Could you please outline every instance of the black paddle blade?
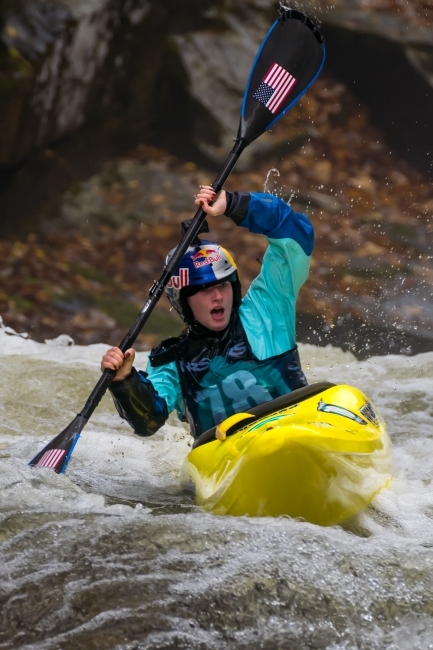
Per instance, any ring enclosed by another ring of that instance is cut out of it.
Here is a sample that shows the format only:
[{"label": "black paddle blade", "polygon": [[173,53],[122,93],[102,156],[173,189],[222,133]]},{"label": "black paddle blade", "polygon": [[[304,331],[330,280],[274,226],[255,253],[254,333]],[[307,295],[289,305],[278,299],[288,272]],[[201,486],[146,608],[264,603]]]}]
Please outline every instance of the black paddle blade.
[{"label": "black paddle blade", "polygon": [[322,38],[316,26],[303,14],[294,10],[286,10],[270,29],[261,46],[252,67],[243,102],[238,137],[250,143],[267,130],[289,110],[307,90],[315,80],[322,69],[325,57],[325,49]]},{"label": "black paddle blade", "polygon": [[53,469],[59,474],[65,471],[73,450],[77,442],[81,432],[88,420],[79,414],[67,427],[44,447],[29,463],[30,466],[41,468],[45,467]]}]

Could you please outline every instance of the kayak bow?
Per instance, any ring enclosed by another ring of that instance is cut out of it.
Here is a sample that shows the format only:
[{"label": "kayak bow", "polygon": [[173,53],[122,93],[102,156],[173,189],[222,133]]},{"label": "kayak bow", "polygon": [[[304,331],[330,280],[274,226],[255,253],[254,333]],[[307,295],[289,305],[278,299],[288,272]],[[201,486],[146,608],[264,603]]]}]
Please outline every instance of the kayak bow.
[{"label": "kayak bow", "polygon": [[[391,478],[393,465],[391,444],[384,421],[371,401],[358,389],[345,385],[332,386],[318,393],[312,385],[300,395],[298,401],[281,408],[281,398],[275,410],[271,411],[273,402],[268,403],[267,414],[259,417],[246,413],[244,419],[238,414],[220,424],[215,433],[218,439],[195,447],[188,455],[183,465],[181,480],[185,488],[194,488],[197,504],[216,514],[225,515],[274,516],[287,515],[325,526],[334,525],[353,515],[368,505],[379,490],[388,484]],[[295,397],[296,390],[288,397]]]}]

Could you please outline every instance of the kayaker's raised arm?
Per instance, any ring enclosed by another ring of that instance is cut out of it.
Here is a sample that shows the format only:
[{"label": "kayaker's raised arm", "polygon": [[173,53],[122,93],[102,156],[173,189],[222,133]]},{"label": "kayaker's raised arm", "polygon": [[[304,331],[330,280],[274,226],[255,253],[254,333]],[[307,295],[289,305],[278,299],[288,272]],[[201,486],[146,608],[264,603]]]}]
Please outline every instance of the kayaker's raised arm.
[{"label": "kayaker's raised arm", "polygon": [[226,197],[227,206],[225,212],[238,226],[247,228],[250,232],[264,235],[269,239],[279,240],[284,239],[292,239],[298,243],[308,257],[312,254],[314,239],[314,232],[312,224],[306,215],[294,211],[291,206],[278,197],[267,193],[227,192]]},{"label": "kayaker's raised arm", "polygon": [[[268,193],[244,192],[234,192],[222,191],[216,196],[211,186],[202,186],[196,197],[195,203],[201,206],[206,213],[214,216],[224,214],[229,217],[239,226],[247,228],[250,232],[264,235],[270,239],[292,239],[299,244],[308,257],[312,254],[314,239],[314,232],[312,224],[306,215],[294,211],[291,206],[279,198]],[[214,201],[213,205],[209,205],[209,201]]]},{"label": "kayaker's raised arm", "polygon": [[[241,318],[254,352],[260,360],[277,355],[296,347],[296,301],[300,288],[307,278],[314,240],[314,232],[312,224],[306,215],[294,211],[292,207],[279,198],[269,194],[241,192],[226,192],[223,199],[226,204],[225,214],[240,227],[246,228],[251,232],[264,235],[268,238],[269,246],[265,253],[260,273],[253,281],[240,307]],[[203,206],[204,210],[210,206]]]}]

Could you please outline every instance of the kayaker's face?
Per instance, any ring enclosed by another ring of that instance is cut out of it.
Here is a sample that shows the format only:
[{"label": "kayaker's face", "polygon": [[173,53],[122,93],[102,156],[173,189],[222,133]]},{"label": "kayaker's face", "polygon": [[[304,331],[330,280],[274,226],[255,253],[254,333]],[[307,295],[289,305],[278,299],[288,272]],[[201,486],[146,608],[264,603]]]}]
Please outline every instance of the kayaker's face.
[{"label": "kayaker's face", "polygon": [[233,304],[233,292],[232,283],[227,281],[204,289],[187,298],[188,303],[193,313],[195,320],[208,329],[214,331],[221,331],[226,328],[229,322]]}]

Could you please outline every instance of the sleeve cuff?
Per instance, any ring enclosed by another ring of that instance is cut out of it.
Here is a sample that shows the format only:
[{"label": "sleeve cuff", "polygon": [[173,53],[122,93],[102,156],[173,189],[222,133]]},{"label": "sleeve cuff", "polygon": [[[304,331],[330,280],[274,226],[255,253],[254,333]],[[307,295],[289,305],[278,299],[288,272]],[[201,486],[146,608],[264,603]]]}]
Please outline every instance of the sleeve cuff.
[{"label": "sleeve cuff", "polygon": [[246,219],[249,209],[251,197],[249,192],[226,192],[227,202],[227,207],[224,214],[228,217],[237,225],[241,225],[244,220]]},{"label": "sleeve cuff", "polygon": [[[120,381],[112,381],[109,387],[110,393],[116,397],[130,392],[130,387],[140,380],[139,374],[135,368],[136,367],[132,367],[131,372],[126,378]],[[147,373],[140,373],[145,375],[147,378]]]}]

